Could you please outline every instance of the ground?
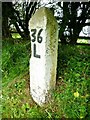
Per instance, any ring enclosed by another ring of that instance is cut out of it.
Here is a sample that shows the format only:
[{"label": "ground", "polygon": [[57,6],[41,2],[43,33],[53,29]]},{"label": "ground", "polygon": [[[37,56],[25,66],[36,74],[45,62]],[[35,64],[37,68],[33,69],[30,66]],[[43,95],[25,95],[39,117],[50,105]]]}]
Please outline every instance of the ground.
[{"label": "ground", "polygon": [[[2,117],[5,118],[83,118],[90,119],[90,46],[78,46],[80,45],[75,46],[67,45],[63,45],[59,44],[58,55],[57,80],[56,87],[56,88],[52,93],[52,98],[49,102],[48,104],[43,107],[39,107],[32,99],[30,95],[29,84],[30,86],[29,79],[29,69],[30,49],[30,42],[28,41],[22,41],[18,40],[18,42],[15,38],[15,40],[3,40],[2,45],[3,43],[2,54],[2,94],[1,98],[2,102]],[[1,111],[1,107],[0,105],[0,109]]]}]

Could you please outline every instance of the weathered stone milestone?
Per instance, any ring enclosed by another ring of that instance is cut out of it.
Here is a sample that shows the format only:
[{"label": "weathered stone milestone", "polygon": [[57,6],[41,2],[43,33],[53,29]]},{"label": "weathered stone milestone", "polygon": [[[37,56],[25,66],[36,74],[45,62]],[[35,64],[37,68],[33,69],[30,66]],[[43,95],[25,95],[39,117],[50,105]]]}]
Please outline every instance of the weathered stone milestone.
[{"label": "weathered stone milestone", "polygon": [[48,8],[43,7],[36,11],[36,12],[32,17],[29,22],[30,37],[31,41],[31,50],[30,67],[30,91],[31,95],[35,102],[41,106],[48,101],[49,98],[47,97],[50,95],[50,91],[54,89],[55,88],[56,78],[57,59],[58,39],[58,26],[57,22],[52,13]]}]

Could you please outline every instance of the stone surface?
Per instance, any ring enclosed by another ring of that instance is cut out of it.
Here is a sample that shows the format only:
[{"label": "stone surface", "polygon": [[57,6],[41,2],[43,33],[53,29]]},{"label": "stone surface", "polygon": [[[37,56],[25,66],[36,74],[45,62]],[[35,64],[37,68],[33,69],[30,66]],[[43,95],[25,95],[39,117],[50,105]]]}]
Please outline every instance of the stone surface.
[{"label": "stone surface", "polygon": [[57,22],[52,13],[48,8],[43,7],[36,11],[36,13],[32,17],[29,22],[29,26],[31,41],[31,51],[30,68],[30,91],[31,95],[35,102],[41,106],[45,103],[48,102],[51,91],[52,90],[55,88],[56,78],[57,59],[58,39],[58,26]]}]

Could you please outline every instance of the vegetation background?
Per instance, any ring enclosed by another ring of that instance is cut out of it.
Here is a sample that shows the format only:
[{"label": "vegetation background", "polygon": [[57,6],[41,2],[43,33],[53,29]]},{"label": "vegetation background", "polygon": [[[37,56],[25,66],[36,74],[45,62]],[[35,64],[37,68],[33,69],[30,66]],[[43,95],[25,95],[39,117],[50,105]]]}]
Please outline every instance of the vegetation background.
[{"label": "vegetation background", "polygon": [[[19,3],[13,5],[12,3],[2,3],[2,13],[3,11],[2,22],[3,22],[2,27],[3,36],[2,45],[2,70],[1,68],[2,74],[2,94],[0,95],[0,99],[2,103],[2,105],[0,105],[0,111],[2,114],[2,119],[9,118],[9,119],[14,118],[44,118],[42,119],[49,118],[59,118],[63,119],[68,118],[75,119],[84,119],[89,120],[90,118],[90,46],[82,45],[73,45],[77,43],[75,41],[69,44],[65,42],[67,38],[68,37],[64,36],[64,42],[59,43],[58,50],[58,59],[57,64],[58,62],[57,73],[57,79],[56,88],[52,93],[52,98],[49,102],[48,104],[43,107],[39,107],[32,99],[30,95],[30,91],[29,86],[30,86],[29,77],[29,60],[31,55],[30,42],[28,34],[26,35],[24,31],[20,31],[19,27],[23,25],[25,27],[27,23],[24,20],[26,19],[21,20],[23,13],[24,10],[31,10],[29,15],[34,14],[35,10],[36,9],[34,9],[37,4],[37,3],[32,4],[34,3],[27,4],[23,3],[23,7],[24,8],[19,10],[18,8],[21,8]],[[66,3],[64,4],[68,7],[64,7],[65,13],[65,15],[69,14],[67,11],[72,7],[69,7],[70,3]],[[88,3],[82,3],[85,8],[81,9],[84,11],[84,16],[85,14],[85,10],[89,8]],[[77,42],[83,42],[88,43],[88,41],[86,40],[77,39]],[[71,4],[76,6],[81,6],[81,4]],[[65,22],[65,23],[61,25],[69,25],[69,24]],[[11,28],[13,28],[14,33],[11,32]],[[89,15],[90,9],[87,11],[88,15]],[[10,25],[14,25],[14,27],[10,27]],[[27,30],[28,29],[24,27],[23,29]],[[5,9],[8,12],[4,12]],[[22,21],[22,23],[18,22]],[[67,22],[67,19],[63,19],[66,20]]]}]

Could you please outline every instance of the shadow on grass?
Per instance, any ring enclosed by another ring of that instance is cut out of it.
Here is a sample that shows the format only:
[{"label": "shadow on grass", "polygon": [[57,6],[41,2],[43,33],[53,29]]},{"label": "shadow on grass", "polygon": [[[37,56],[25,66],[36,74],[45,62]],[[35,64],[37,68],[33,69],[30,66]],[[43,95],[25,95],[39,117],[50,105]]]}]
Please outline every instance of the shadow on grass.
[{"label": "shadow on grass", "polygon": [[72,62],[76,62],[77,65],[77,62],[87,62],[85,61],[90,62],[90,46],[86,46],[76,45],[77,46],[69,45],[63,45],[59,44],[58,49],[58,54],[57,69],[57,79],[62,75],[64,75],[65,71],[68,67],[72,67],[68,65],[70,64],[68,63]]}]

